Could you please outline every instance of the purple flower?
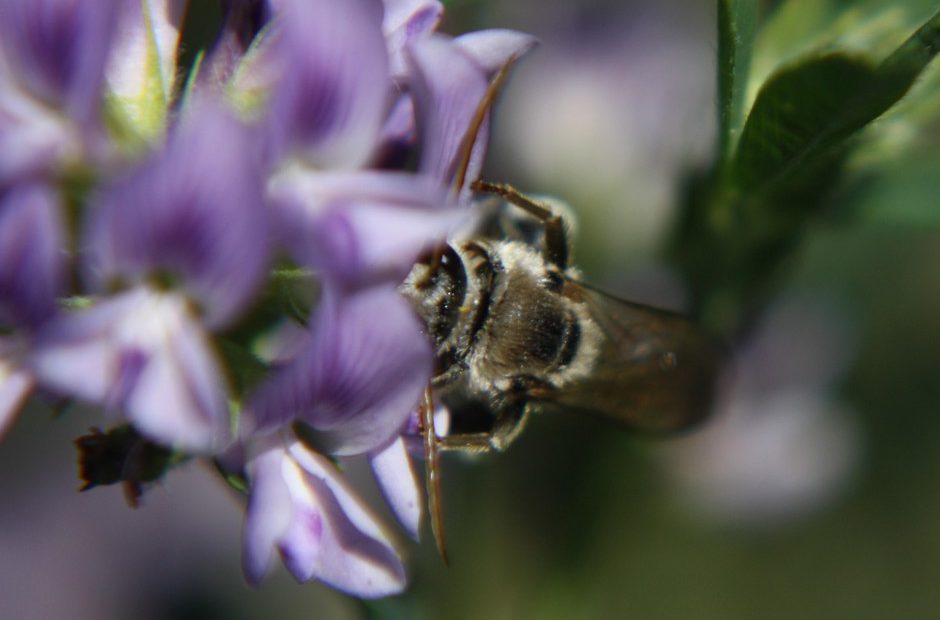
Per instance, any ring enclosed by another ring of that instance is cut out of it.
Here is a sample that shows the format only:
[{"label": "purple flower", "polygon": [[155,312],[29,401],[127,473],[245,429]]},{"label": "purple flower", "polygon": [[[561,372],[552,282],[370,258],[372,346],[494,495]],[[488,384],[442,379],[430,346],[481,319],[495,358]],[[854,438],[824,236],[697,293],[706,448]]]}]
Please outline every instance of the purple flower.
[{"label": "purple flower", "polygon": [[261,198],[259,171],[248,131],[216,104],[202,102],[196,105],[174,130],[165,149],[104,192],[85,232],[87,279],[103,292],[121,286],[123,292],[98,300],[91,308],[61,317],[44,330],[33,364],[45,387],[120,410],[142,432],[157,441],[193,451],[212,451],[223,447],[228,427],[227,390],[207,332],[229,325],[247,305],[264,276],[267,262],[267,218]]},{"label": "purple flower", "polygon": [[396,81],[403,81],[408,77],[409,69],[405,50],[412,42],[433,32],[443,17],[443,5],[435,0],[384,0],[385,10],[382,27],[386,40],[390,63],[391,74]]},{"label": "purple flower", "polygon": [[27,364],[35,333],[54,316],[56,309],[56,297],[63,292],[63,248],[64,242],[56,195],[46,187],[38,185],[26,185],[9,191],[0,198],[0,324],[12,332],[0,338],[0,435],[1,437],[33,387],[34,377]]},{"label": "purple flower", "polygon": [[422,512],[420,487],[402,436],[429,381],[433,358],[430,344],[421,332],[420,322],[394,285],[374,286],[352,292],[339,290],[335,284],[327,288],[308,337],[296,356],[275,373],[249,404],[245,430],[256,437],[267,434],[295,419],[302,420],[317,433],[321,448],[337,455],[368,454],[377,481],[395,515],[412,537],[417,538]]},{"label": "purple flower", "polygon": [[0,324],[37,329],[55,313],[57,297],[63,292],[64,268],[64,237],[57,195],[47,187],[33,184],[16,187],[0,197]]},{"label": "purple flower", "polygon": [[385,171],[319,172],[294,168],[283,171],[270,182],[268,195],[279,218],[279,236],[297,259],[332,280],[358,285],[384,281],[395,283],[402,281],[421,253],[428,250],[468,216],[464,211],[447,207],[448,200],[443,187],[430,176]]},{"label": "purple flower", "polygon": [[279,75],[270,98],[265,132],[272,142],[271,151],[281,157],[295,153],[315,168],[348,169],[360,167],[370,158],[384,117],[391,88],[386,47],[382,31],[382,12],[379,3],[368,0],[283,0],[274,20],[270,64]]},{"label": "purple flower", "polygon": [[375,598],[400,592],[406,583],[401,561],[379,522],[346,484],[333,463],[308,449],[298,441],[274,436],[256,446],[256,453],[249,459],[248,470],[251,480],[251,497],[245,523],[244,567],[248,581],[258,583],[270,569],[273,551],[280,553],[289,571],[301,582],[317,579],[347,593],[364,598]]},{"label": "purple flower", "polygon": [[266,275],[268,251],[268,220],[261,193],[260,166],[255,153],[252,132],[239,123],[218,103],[206,101],[196,104],[173,131],[165,149],[107,190],[102,196],[85,232],[86,274],[95,287],[104,290],[116,283],[146,284],[167,276],[196,304],[204,322],[212,328],[225,327],[249,302]]},{"label": "purple flower", "polygon": [[182,295],[155,291],[146,287],[136,287],[126,292],[101,300],[89,309],[65,316],[51,324],[44,332],[32,363],[44,387],[119,411],[143,434],[158,442],[193,452],[215,451],[224,447],[228,433],[227,396],[223,376],[207,334],[192,310],[190,302]]},{"label": "purple flower", "polygon": [[[483,31],[463,39],[451,39],[441,36],[425,38],[415,42],[409,49],[414,75],[411,85],[421,141],[421,170],[450,188],[456,182],[465,186],[477,177],[481,168],[487,141],[488,112],[475,137],[469,162],[462,161],[466,154],[461,151],[488,88],[491,77],[508,62],[522,55],[535,45],[534,37],[511,31]],[[464,164],[469,164],[462,179],[455,178]],[[467,198],[466,187],[452,187],[456,190],[463,190],[463,199]]]},{"label": "purple flower", "polygon": [[72,0],[0,0],[0,186],[18,178],[42,171],[64,159],[77,158],[100,129],[100,110],[105,67],[120,6],[119,0],[103,0],[89,3]]},{"label": "purple flower", "polygon": [[370,452],[369,459],[375,479],[385,500],[400,523],[414,540],[418,540],[420,524],[423,516],[423,505],[422,490],[410,456],[406,433],[403,433],[384,446]]},{"label": "purple flower", "polygon": [[[437,19],[438,3],[402,2],[386,15],[385,30],[393,34],[388,42],[395,75],[361,84],[358,91],[339,89],[321,73],[287,78],[312,85],[303,91],[291,87],[290,94],[335,93],[321,97],[331,100],[369,92],[370,100],[385,102],[393,81],[406,90],[385,122],[383,135],[373,131],[368,142],[348,139],[341,124],[330,135],[339,143],[360,144],[360,167],[399,129],[406,136],[415,126],[421,136],[419,174],[377,170],[346,170],[349,160],[306,156],[280,168],[268,184],[268,195],[277,217],[279,236],[297,260],[318,272],[325,286],[324,297],[313,319],[307,343],[270,378],[250,402],[251,424],[244,428],[257,439],[297,419],[314,429],[321,450],[338,455],[367,455],[385,499],[406,530],[417,539],[422,510],[419,484],[403,437],[431,378],[433,355],[422,324],[396,289],[422,252],[428,251],[471,214],[457,206],[452,189],[468,133],[477,131],[471,174],[476,174],[487,142],[475,122],[491,76],[509,59],[532,47],[533,38],[516,33],[492,32],[463,43],[427,32]],[[295,108],[316,109],[319,100]],[[307,66],[319,66],[319,62],[307,57]],[[276,85],[273,100],[284,94]]]},{"label": "purple flower", "polygon": [[392,283],[348,293],[329,286],[314,318],[308,344],[260,390],[249,407],[259,430],[277,428],[297,418],[323,433],[323,441],[335,455],[361,454],[384,447],[401,433],[429,381],[433,359],[430,343],[422,334],[420,321]]}]

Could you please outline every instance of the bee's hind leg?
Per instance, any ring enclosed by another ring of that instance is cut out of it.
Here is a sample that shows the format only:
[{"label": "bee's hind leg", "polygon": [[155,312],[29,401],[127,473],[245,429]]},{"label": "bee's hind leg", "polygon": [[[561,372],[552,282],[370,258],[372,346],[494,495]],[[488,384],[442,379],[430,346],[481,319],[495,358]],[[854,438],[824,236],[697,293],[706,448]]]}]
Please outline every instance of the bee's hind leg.
[{"label": "bee's hind leg", "polygon": [[531,215],[541,222],[544,228],[544,250],[546,260],[553,264],[563,271],[567,270],[570,250],[568,235],[565,218],[548,204],[528,197],[510,185],[502,183],[493,183],[479,179],[470,184],[473,190],[498,195]]}]

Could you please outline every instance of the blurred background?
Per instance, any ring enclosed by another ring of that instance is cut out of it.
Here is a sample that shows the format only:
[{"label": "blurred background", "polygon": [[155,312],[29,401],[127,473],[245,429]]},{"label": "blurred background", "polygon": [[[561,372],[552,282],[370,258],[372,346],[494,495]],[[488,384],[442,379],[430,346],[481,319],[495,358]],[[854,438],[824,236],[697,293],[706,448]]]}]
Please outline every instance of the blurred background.
[{"label": "blurred background", "polygon": [[[444,568],[431,541],[404,544],[413,583],[405,595],[363,604],[318,584],[296,585],[281,567],[255,591],[245,585],[240,573],[241,514],[238,502],[208,469],[196,464],[174,471],[132,511],[116,486],[79,494],[72,440],[91,424],[79,411],[57,421],[46,409],[25,411],[0,448],[0,619],[378,618],[635,618],[648,619],[940,618],[940,154],[940,63],[934,63],[903,102],[868,130],[825,214],[814,220],[783,269],[773,296],[747,330],[731,339],[737,367],[725,380],[715,419],[686,436],[662,440],[633,436],[599,420],[560,416],[538,416],[508,452],[470,459],[448,454],[444,464],[446,526],[452,564]],[[710,164],[715,142],[715,8],[712,2],[669,0],[454,0],[443,29],[452,34],[501,26],[534,33],[542,45],[517,66],[497,108],[486,178],[567,200],[579,217],[575,256],[588,281],[625,298],[682,308],[686,300],[682,279],[661,260],[688,176]],[[760,76],[805,51],[833,46],[887,53],[937,9],[935,0],[848,2],[791,0],[766,4],[770,17],[754,46],[753,73]]]}]

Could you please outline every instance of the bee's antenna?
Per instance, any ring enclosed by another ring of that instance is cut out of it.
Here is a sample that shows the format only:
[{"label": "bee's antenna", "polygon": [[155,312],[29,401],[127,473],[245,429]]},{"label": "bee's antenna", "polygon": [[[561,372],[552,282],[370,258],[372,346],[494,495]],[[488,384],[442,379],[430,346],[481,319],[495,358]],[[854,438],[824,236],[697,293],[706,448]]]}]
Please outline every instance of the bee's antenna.
[{"label": "bee's antenna", "polygon": [[438,550],[445,565],[449,565],[443,519],[443,508],[441,486],[440,482],[438,440],[434,427],[434,410],[430,386],[425,390],[422,403],[419,408],[422,433],[424,441],[426,464],[426,482],[430,523],[433,536]]},{"label": "bee's antenna", "polygon": [[473,148],[480,129],[504,82],[510,69],[518,58],[514,56],[509,58],[491,80],[475,111],[467,130],[464,134],[457,152],[458,156],[455,160],[455,171],[452,188],[453,192],[459,192],[465,183],[467,170],[470,162]]}]

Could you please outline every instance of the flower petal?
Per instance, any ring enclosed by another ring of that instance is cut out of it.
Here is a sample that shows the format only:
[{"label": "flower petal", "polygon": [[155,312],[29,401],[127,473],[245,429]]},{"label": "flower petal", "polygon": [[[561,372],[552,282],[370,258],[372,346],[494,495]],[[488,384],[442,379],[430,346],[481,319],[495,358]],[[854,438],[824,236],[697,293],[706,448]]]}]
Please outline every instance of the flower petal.
[{"label": "flower petal", "polygon": [[199,102],[176,129],[165,149],[106,192],[86,233],[86,244],[90,249],[88,275],[105,287],[111,279],[139,281],[168,273],[181,280],[183,287],[200,305],[208,325],[219,328],[232,320],[249,300],[265,275],[268,253],[267,212],[262,202],[260,170],[252,154],[252,145],[248,131],[217,103]]},{"label": "flower petal", "polygon": [[371,454],[370,461],[374,475],[386,501],[401,524],[413,539],[418,540],[420,524],[423,516],[423,503],[420,485],[403,437],[399,436],[385,447]]},{"label": "flower petal", "polygon": [[[488,81],[482,68],[450,39],[440,36],[419,39],[409,49],[415,77],[412,85],[422,150],[420,170],[431,175],[447,187],[453,182],[462,155],[459,151],[470,128],[477,109],[488,87]],[[480,131],[474,148],[485,149],[486,139],[484,131]]]},{"label": "flower petal", "polygon": [[96,119],[100,104],[105,65],[120,7],[118,0],[102,0],[90,3],[71,0],[0,0],[0,48],[6,57],[6,69],[15,72],[16,79],[35,96],[47,102],[52,107],[63,110],[79,125],[93,123]]},{"label": "flower petal", "polygon": [[388,537],[374,515],[346,484],[335,466],[324,457],[312,452],[296,440],[285,440],[278,435],[262,440],[248,466],[251,491],[245,526],[244,569],[249,582],[256,583],[269,571],[273,548],[278,549],[291,573],[301,582],[318,579],[336,588],[360,597],[380,597],[401,591],[405,583],[404,568]]},{"label": "flower petal", "polygon": [[392,75],[397,80],[404,79],[408,72],[409,68],[405,54],[405,49],[410,42],[435,30],[443,16],[443,5],[435,0],[384,0],[385,10],[382,28],[386,38]]},{"label": "flower petal", "polygon": [[193,452],[212,452],[224,447],[228,433],[226,386],[206,334],[192,316],[186,301],[178,296],[136,289],[74,314],[63,316],[48,325],[43,331],[31,361],[42,386],[62,393],[123,410],[126,416],[141,432],[157,442]]},{"label": "flower petal", "polygon": [[35,185],[14,189],[0,199],[0,321],[36,328],[56,313],[56,297],[62,292],[64,275],[63,252],[65,243],[57,196],[48,188]]},{"label": "flower petal", "polygon": [[275,546],[278,541],[289,528],[293,507],[291,495],[283,474],[286,451],[282,445],[268,441],[268,445],[249,461],[247,468],[251,484],[251,491],[245,521],[243,559],[243,570],[249,583],[257,585],[270,570]]},{"label": "flower petal", "polygon": [[59,163],[78,160],[83,151],[82,139],[76,127],[65,117],[49,108],[31,96],[6,86],[3,82],[7,79],[2,73],[2,57],[0,57],[0,189],[30,179],[41,177],[56,167]]},{"label": "flower petal", "polygon": [[274,152],[285,156],[295,149],[315,167],[357,168],[367,161],[375,147],[391,90],[386,47],[381,28],[381,5],[374,0],[283,0],[276,16],[275,51],[281,74],[270,101],[267,134],[272,137]]},{"label": "flower petal", "polygon": [[296,441],[289,450],[298,467],[294,469],[285,469],[288,485],[295,493],[295,516],[280,545],[286,565],[298,580],[305,581],[315,578],[335,588],[359,597],[376,598],[400,592],[406,583],[404,568],[388,537],[372,512],[347,485],[334,465],[324,457],[308,450]]},{"label": "flower petal", "polygon": [[373,281],[384,278],[400,282],[410,270],[421,253],[444,240],[447,234],[467,216],[462,210],[444,207],[446,198],[441,187],[430,178],[402,173],[368,171],[348,173],[321,174],[308,170],[293,170],[281,174],[270,186],[269,194],[279,219],[281,237],[299,260],[315,269],[347,282]]},{"label": "flower petal", "polygon": [[454,43],[473,58],[483,69],[488,77],[492,77],[509,62],[517,59],[529,52],[538,44],[537,38],[529,34],[505,29],[489,29],[465,34],[455,38]]},{"label": "flower petal", "polygon": [[319,431],[328,431],[334,454],[357,454],[367,452],[387,443],[398,434],[418,402],[430,379],[433,355],[420,322],[406,301],[393,285],[382,285],[351,293],[344,293],[328,288],[313,321],[310,342],[296,359],[287,365],[261,388],[250,408],[262,429],[275,427],[298,416]]}]

